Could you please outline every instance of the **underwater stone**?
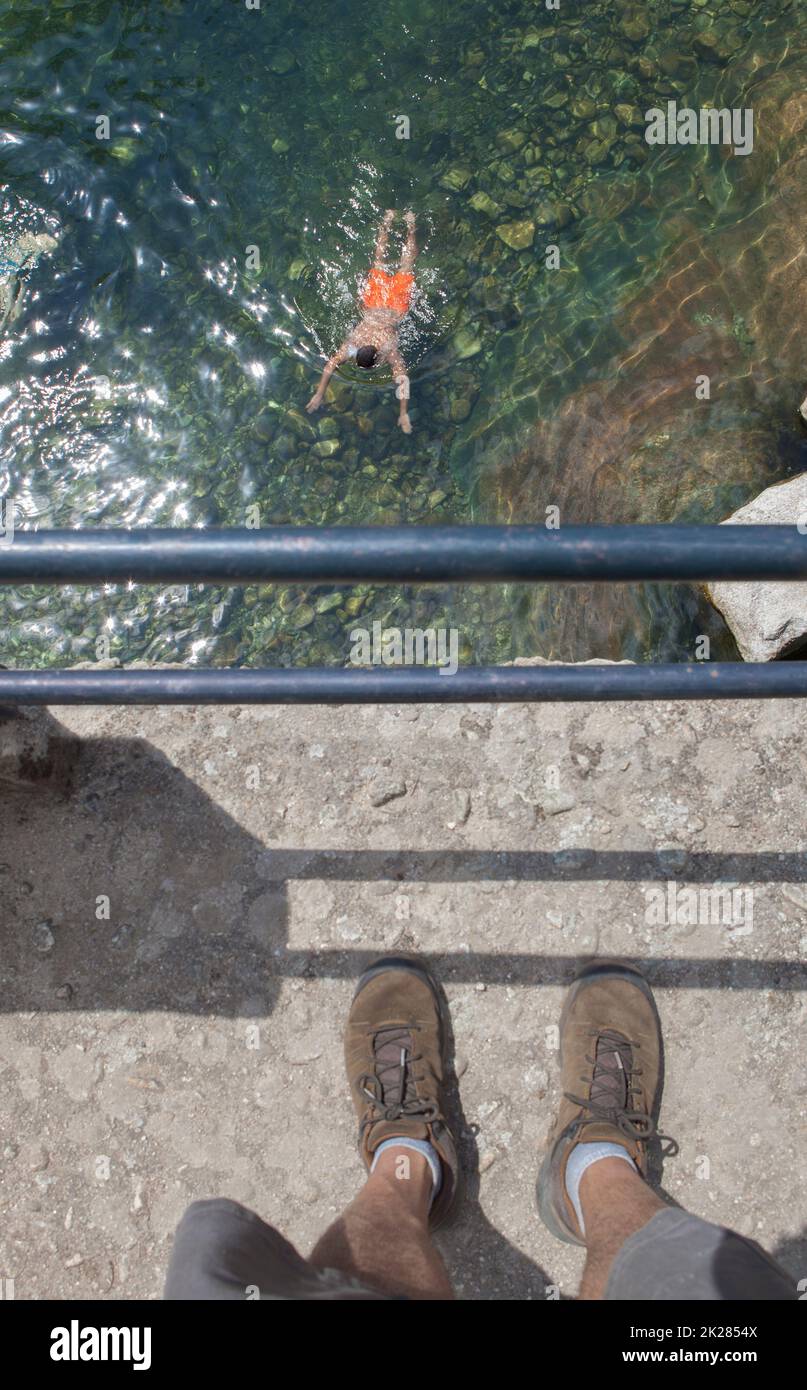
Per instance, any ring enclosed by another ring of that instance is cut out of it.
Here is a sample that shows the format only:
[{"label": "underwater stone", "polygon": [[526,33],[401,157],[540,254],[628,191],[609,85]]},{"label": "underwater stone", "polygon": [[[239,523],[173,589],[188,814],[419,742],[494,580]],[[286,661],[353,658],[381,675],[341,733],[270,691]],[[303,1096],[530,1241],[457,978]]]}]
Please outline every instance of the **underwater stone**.
[{"label": "underwater stone", "polygon": [[596,138],[602,140],[612,140],[616,136],[617,128],[617,123],[615,118],[610,115],[604,115],[591,123],[590,129]]},{"label": "underwater stone", "polygon": [[493,217],[497,216],[501,211],[501,207],[486,193],[480,190],[472,196],[469,201],[470,205],[475,211],[483,213],[488,216]]},{"label": "underwater stone", "polygon": [[315,616],[314,608],[307,604],[303,604],[293,612],[291,616],[291,623],[294,628],[303,628],[308,626],[313,620]]},{"label": "underwater stone", "polygon": [[131,162],[138,155],[138,142],[136,138],[132,137],[124,137],[112,143],[109,147],[109,152],[114,158],[120,162],[127,163]]},{"label": "underwater stone", "polygon": [[270,414],[264,414],[259,416],[252,422],[251,431],[255,438],[263,442],[270,440],[274,432],[276,421]]},{"label": "underwater stone", "polygon": [[510,129],[499,132],[496,137],[496,142],[500,147],[509,152],[516,152],[527,142],[527,135],[523,132],[517,129]]},{"label": "underwater stone", "polygon": [[587,119],[595,115],[597,107],[594,101],[587,97],[582,96],[575,99],[571,106],[572,114],[579,119]]},{"label": "underwater stone", "polygon": [[293,54],[290,50],[283,48],[278,48],[270,60],[268,66],[270,71],[276,75],[284,75],[293,70],[296,66],[296,60]]},{"label": "underwater stone", "polygon": [[717,63],[722,64],[728,61],[741,45],[742,40],[735,32],[729,31],[720,32],[714,29],[709,29],[694,35],[693,46],[700,55]]},{"label": "underwater stone", "polygon": [[496,232],[500,239],[509,247],[514,250],[523,250],[529,248],[532,244],[535,232],[535,223],[530,219],[525,219],[520,221],[500,224],[496,227]]},{"label": "underwater stone", "polygon": [[328,458],[339,451],[340,445],[337,439],[330,438],[322,440],[312,446],[312,452],[322,459]]},{"label": "underwater stone", "polygon": [[629,103],[618,103],[614,108],[614,113],[620,124],[631,127],[643,127],[645,123],[641,112],[639,108]]},{"label": "underwater stone", "polygon": [[340,591],[332,594],[323,596],[316,602],[316,614],[324,614],[342,605],[344,596]]},{"label": "underwater stone", "polygon": [[469,358],[475,355],[481,350],[482,342],[476,335],[474,329],[469,326],[460,329],[451,340],[456,356],[462,360]]},{"label": "underwater stone", "polygon": [[465,167],[457,166],[447,171],[439,181],[441,186],[451,191],[462,191],[470,181],[472,176],[471,170]]},{"label": "underwater stone", "polygon": [[634,12],[625,17],[619,26],[623,35],[633,42],[639,42],[648,37],[651,31],[651,23],[645,14]]},{"label": "underwater stone", "polygon": [[533,217],[536,225],[543,227],[557,226],[561,228],[567,226],[573,219],[574,214],[570,204],[552,201],[543,201],[533,208]]},{"label": "underwater stone", "polygon": [[606,159],[609,153],[613,141],[607,140],[596,140],[589,143],[585,148],[583,152],[583,157],[586,163],[593,166],[603,163]]},{"label": "underwater stone", "polygon": [[308,441],[314,441],[316,438],[316,431],[313,425],[296,410],[287,410],[284,423],[290,428],[302,439]]},{"label": "underwater stone", "polygon": [[548,187],[552,182],[552,177],[548,170],[542,165],[534,165],[525,170],[524,175],[524,180],[529,186],[538,187]]}]

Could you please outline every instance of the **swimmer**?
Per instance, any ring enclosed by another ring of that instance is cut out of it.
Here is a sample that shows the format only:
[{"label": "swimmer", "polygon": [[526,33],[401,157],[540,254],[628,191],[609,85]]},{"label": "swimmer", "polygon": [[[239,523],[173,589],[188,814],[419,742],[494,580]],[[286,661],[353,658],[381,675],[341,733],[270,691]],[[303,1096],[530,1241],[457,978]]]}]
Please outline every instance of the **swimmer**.
[{"label": "swimmer", "polygon": [[358,366],[368,370],[389,362],[397,388],[396,393],[400,403],[398,425],[408,435],[412,428],[408,413],[409,381],[405,365],[398,348],[398,328],[409,308],[414,278],[413,268],[417,252],[415,237],[415,217],[411,211],[404,214],[408,234],[398,270],[391,274],[384,268],[390,228],[395,217],[395,210],[387,210],[379,228],[372,267],[362,292],[361,302],[364,314],[343,344],[327,362],[315,393],[306,407],[308,412],[316,411],[321,404],[329,380],[335,369],[349,357],[354,358]]}]

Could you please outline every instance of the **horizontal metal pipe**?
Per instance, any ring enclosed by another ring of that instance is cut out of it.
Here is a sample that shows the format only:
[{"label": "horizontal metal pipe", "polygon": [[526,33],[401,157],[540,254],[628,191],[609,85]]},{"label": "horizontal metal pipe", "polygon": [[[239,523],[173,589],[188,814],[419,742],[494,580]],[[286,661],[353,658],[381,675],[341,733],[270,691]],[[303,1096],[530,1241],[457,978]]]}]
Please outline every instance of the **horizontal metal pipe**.
[{"label": "horizontal metal pipe", "polygon": [[368,527],[269,527],[261,529],[183,529],[15,531],[11,540],[0,532],[0,584],[205,583],[300,582],[320,584],[375,582],[414,583],[486,581],[600,581],[807,580],[807,536],[793,526],[570,526],[551,531],[542,526]]},{"label": "horizontal metal pipe", "polygon": [[725,663],[510,667],[464,667],[451,676],[428,666],[387,669],[304,668],[248,669],[137,669],[0,671],[0,705],[25,704],[167,705],[172,704],[365,704],[554,701],[627,701],[804,697],[807,693],[807,662],[758,663]]}]

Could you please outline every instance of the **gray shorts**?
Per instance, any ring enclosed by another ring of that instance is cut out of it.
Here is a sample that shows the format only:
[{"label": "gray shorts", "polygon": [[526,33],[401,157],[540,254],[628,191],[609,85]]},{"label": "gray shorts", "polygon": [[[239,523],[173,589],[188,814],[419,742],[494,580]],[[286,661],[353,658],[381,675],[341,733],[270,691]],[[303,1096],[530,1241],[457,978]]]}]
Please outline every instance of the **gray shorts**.
[{"label": "gray shorts", "polygon": [[[390,1301],[390,1295],[372,1291],[339,1271],[316,1269],[305,1260],[283,1236],[248,1209],[226,1198],[192,1203],[179,1224],[166,1283],[166,1300],[237,1300]],[[630,1301],[682,1300],[691,1301],[750,1301],[793,1300],[798,1297],[794,1281],[754,1241],[671,1207],[660,1212],[626,1242],[615,1259],[606,1290],[607,1300]]]}]

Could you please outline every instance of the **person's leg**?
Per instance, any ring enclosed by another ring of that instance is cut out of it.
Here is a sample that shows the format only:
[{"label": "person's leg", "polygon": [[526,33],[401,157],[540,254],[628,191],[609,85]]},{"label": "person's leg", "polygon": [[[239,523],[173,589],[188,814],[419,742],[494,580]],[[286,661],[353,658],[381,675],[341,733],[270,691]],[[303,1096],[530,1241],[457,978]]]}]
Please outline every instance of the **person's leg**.
[{"label": "person's leg", "polygon": [[175,1300],[264,1299],[352,1300],[397,1298],[450,1299],[454,1295],[442,1260],[429,1232],[447,1218],[457,1197],[459,1172],[454,1142],[443,1115],[446,1036],[441,992],[424,965],[410,958],[392,957],[379,960],[360,977],[349,1017],[345,1042],[346,1065],[359,1122],[360,1151],[369,1172],[362,1191],[317,1243],[309,1261],[304,1260],[282,1236],[248,1208],[226,1199],[193,1203],[182,1219],[175,1239],[164,1297]]},{"label": "person's leg", "polygon": [[382,269],[386,259],[388,244],[389,232],[396,213],[393,209],[387,209],[379,226],[374,252],[374,265]]},{"label": "person's leg", "polygon": [[647,1185],[635,1169],[619,1159],[606,1157],[586,1170],[580,1182],[579,1196],[584,1218],[587,1256],[579,1293],[581,1300],[598,1300],[604,1298],[610,1272],[615,1258],[629,1237],[642,1228],[658,1212],[665,1209],[665,1204]]},{"label": "person's leg", "polygon": [[411,211],[404,214],[407,226],[407,235],[400,262],[400,272],[412,273],[417,253],[417,246],[415,236],[415,215]]},{"label": "person's leg", "polygon": [[253,1212],[228,1198],[194,1202],[186,1211],[176,1232],[163,1298],[170,1301],[286,1301],[291,1300],[330,1301],[383,1300],[385,1296],[336,1271],[314,1269],[283,1236]]},{"label": "person's leg", "polygon": [[429,1226],[429,1207],[433,1185],[429,1164],[424,1156],[397,1146],[383,1151],[374,1170],[353,1202],[320,1239],[309,1258],[314,1266],[339,1270],[379,1291],[421,1300],[453,1298],[453,1291],[442,1259],[431,1238]]},{"label": "person's leg", "polygon": [[561,1055],[563,1100],[551,1134],[537,1189],[543,1221],[558,1238],[586,1246],[587,1256],[580,1292],[580,1299],[645,1300],[682,1298],[697,1301],[795,1298],[793,1281],[756,1243],[664,1203],[645,1183],[648,1140],[658,1137],[655,1124],[661,1098],[662,1046],[660,1023],[650,987],[636,968],[619,961],[592,961],[583,969],[571,989],[561,1019]]},{"label": "person's leg", "polygon": [[402,956],[379,959],[360,978],[350,1012],[345,1039],[346,1068],[359,1124],[359,1149],[370,1174],[362,1192],[316,1245],[311,1257],[316,1266],[338,1269],[384,1292],[422,1299],[449,1299],[453,1293],[442,1261],[429,1232],[447,1218],[458,1191],[458,1166],[453,1139],[444,1118],[445,1036],[442,994],[422,963]]}]

